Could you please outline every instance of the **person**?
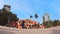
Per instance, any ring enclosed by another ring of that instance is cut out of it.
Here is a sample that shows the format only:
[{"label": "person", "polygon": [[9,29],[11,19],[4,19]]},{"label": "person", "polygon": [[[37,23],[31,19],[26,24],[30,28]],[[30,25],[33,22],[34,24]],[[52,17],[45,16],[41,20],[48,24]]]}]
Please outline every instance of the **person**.
[{"label": "person", "polygon": [[16,25],[16,26],[18,29],[22,29],[22,27],[20,23],[18,21]]},{"label": "person", "polygon": [[24,23],[25,23],[24,20],[23,20],[21,24],[22,28],[25,29],[26,27]]},{"label": "person", "polygon": [[40,28],[44,29],[45,27],[42,23],[40,27]]}]

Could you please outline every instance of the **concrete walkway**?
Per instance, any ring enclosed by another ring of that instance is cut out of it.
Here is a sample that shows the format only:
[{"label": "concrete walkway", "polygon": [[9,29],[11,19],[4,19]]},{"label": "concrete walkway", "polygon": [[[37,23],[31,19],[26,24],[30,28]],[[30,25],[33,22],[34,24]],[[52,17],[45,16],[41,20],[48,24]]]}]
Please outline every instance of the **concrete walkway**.
[{"label": "concrete walkway", "polygon": [[60,34],[60,26],[50,28],[42,29],[20,29],[8,27],[2,26],[0,26],[0,34]]}]

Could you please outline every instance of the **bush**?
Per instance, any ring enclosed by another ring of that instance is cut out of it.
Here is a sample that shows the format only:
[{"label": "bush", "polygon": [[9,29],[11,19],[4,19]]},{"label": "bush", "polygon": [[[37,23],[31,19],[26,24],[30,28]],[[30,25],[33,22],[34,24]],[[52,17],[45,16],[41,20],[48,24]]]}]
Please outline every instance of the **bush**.
[{"label": "bush", "polygon": [[49,28],[53,26],[52,21],[47,21],[42,24],[47,28]]}]

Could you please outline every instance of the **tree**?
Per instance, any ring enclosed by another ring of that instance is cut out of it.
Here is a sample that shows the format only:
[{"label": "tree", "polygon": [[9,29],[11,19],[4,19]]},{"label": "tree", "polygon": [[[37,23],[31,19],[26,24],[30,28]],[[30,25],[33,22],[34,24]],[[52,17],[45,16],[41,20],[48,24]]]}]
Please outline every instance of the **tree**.
[{"label": "tree", "polygon": [[15,13],[14,15],[13,13],[9,11],[5,11],[7,10],[3,8],[1,13],[0,14],[0,25],[4,25],[3,26],[7,24],[9,20],[10,21],[15,21],[19,19],[17,17]]},{"label": "tree", "polygon": [[53,26],[52,21],[46,21],[42,24],[47,28],[49,28]]},{"label": "tree", "polygon": [[33,17],[38,18],[38,14],[34,14],[36,15]]},{"label": "tree", "polygon": [[54,20],[53,22],[53,26],[55,26],[60,25],[60,21],[58,20]]},{"label": "tree", "polygon": [[33,18],[32,14],[31,16],[30,14],[30,18]]},{"label": "tree", "polygon": [[39,14],[35,14],[34,16],[36,19],[37,22],[38,15]]},{"label": "tree", "polygon": [[60,20],[57,24],[57,26],[60,26]]}]

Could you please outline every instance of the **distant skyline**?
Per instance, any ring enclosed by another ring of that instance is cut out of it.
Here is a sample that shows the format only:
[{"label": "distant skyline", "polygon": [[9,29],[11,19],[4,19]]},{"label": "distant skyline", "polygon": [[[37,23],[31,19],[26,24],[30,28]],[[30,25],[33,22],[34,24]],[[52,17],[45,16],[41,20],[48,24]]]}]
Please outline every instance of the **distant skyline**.
[{"label": "distant skyline", "polygon": [[[16,14],[18,18],[24,19],[28,19],[26,18],[30,19],[30,15],[34,16],[36,13],[37,13],[39,17],[38,17],[37,21],[40,22],[42,22],[42,18],[45,13],[48,13],[50,16],[51,21],[52,20],[56,20],[54,19],[59,20],[60,20],[60,0],[0,0],[0,9],[2,9],[4,4],[12,6],[11,7],[11,12],[15,13]],[[37,20],[34,18],[32,18],[32,20]]]}]

